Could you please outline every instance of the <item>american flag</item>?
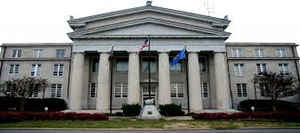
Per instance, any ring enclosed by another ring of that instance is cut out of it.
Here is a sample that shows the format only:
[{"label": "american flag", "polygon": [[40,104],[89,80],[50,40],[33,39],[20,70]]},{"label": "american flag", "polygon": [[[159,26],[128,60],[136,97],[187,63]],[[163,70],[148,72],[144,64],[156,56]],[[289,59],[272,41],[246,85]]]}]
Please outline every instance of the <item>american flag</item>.
[{"label": "american flag", "polygon": [[146,47],[149,47],[150,45],[149,40],[147,38],[141,46],[140,44],[139,53]]}]

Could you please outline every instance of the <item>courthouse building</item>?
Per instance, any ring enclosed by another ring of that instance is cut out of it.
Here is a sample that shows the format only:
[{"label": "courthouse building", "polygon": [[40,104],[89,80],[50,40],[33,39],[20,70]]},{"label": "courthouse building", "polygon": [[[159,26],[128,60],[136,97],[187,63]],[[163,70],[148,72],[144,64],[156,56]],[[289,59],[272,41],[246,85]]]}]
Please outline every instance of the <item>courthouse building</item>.
[{"label": "courthouse building", "polygon": [[[286,73],[292,73],[295,77],[299,78],[298,56],[295,43],[251,43],[246,42],[226,43],[225,41],[230,37],[231,33],[225,31],[230,22],[227,17],[219,18],[154,6],[148,3],[144,6],[79,18],[70,17],[69,24],[73,31],[67,34],[73,43],[6,43],[2,45],[0,74],[1,81],[8,80],[25,76],[47,78],[51,86],[47,90],[46,97],[55,97],[64,99],[68,102],[70,110],[95,110],[101,112],[120,111],[122,104],[143,104],[144,99],[153,98],[156,105],[175,103],[181,105],[185,111],[197,112],[207,109],[227,110],[236,107],[240,101],[248,99],[267,99],[253,84],[252,79],[255,73],[267,71]],[[186,57],[174,66],[170,67],[170,62],[180,50],[186,48]],[[139,53],[139,48],[147,38],[150,42],[150,48],[146,47]],[[283,99],[299,103],[299,96],[293,96]],[[32,97],[42,97],[41,93],[35,92]]]}]

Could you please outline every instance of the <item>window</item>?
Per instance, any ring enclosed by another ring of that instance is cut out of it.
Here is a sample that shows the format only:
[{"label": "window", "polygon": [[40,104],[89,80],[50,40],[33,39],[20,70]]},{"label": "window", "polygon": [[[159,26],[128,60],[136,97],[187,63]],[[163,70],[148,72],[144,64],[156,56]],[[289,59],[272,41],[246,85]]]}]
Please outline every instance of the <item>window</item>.
[{"label": "window", "polygon": [[65,57],[65,49],[56,49],[56,56],[57,58],[61,58]]},{"label": "window", "polygon": [[288,74],[288,64],[279,64],[279,70],[280,74]]},{"label": "window", "polygon": [[63,93],[62,95],[63,87],[62,89],[62,84],[53,84],[51,85],[50,96],[52,98],[58,98],[62,97]]},{"label": "window", "polygon": [[34,98],[38,97],[39,92],[38,88],[33,88],[33,86],[31,86],[31,88],[33,91],[32,95],[30,96],[32,97],[36,97]]},{"label": "window", "polygon": [[264,50],[261,48],[257,48],[256,50],[255,48],[255,53],[256,57],[264,57]]},{"label": "window", "polygon": [[206,72],[206,62],[205,58],[199,58],[200,72]]},{"label": "window", "polygon": [[16,96],[16,84],[14,84],[8,83],[7,86],[7,94],[9,94],[9,96]]},{"label": "window", "polygon": [[9,73],[10,74],[18,74],[19,72],[19,66],[21,65],[17,64],[10,64]]},{"label": "window", "polygon": [[92,60],[92,72],[98,72],[99,66],[99,59],[96,58]]},{"label": "window", "polygon": [[259,74],[259,75],[267,71],[266,64],[262,63],[263,64],[256,64],[257,70],[257,74]]},{"label": "window", "polygon": [[245,83],[238,83],[237,86],[237,96],[240,97],[247,97],[247,87]]},{"label": "window", "polygon": [[286,49],[284,48],[279,48],[275,51],[277,51],[277,56],[280,57],[286,57],[287,56]]},{"label": "window", "polygon": [[63,76],[64,66],[64,64],[54,64],[54,68],[53,75],[56,76]]},{"label": "window", "polygon": [[156,62],[153,60],[144,60],[142,63],[142,72],[148,73],[149,69],[149,64],[148,64],[150,61],[150,73],[156,73],[157,71],[157,62]]},{"label": "window", "polygon": [[234,64],[234,72],[236,76],[243,76],[243,72],[244,64]]},{"label": "window", "polygon": [[208,84],[205,82],[201,84],[202,91],[202,95],[205,99],[206,98],[209,96]]},{"label": "window", "polygon": [[40,76],[40,72],[41,64],[32,64],[32,68],[31,75],[32,76],[36,77],[34,76]]},{"label": "window", "polygon": [[183,63],[181,62],[178,63],[173,66],[170,66],[170,71],[173,72],[183,72]]},{"label": "window", "polygon": [[22,54],[22,50],[20,49],[13,49],[12,54],[13,59],[14,58],[18,58],[21,57]]},{"label": "window", "polygon": [[232,48],[232,57],[240,57],[241,55],[241,48]]},{"label": "window", "polygon": [[89,86],[89,92],[88,90],[89,97],[93,98],[96,97],[96,83],[90,83]]},{"label": "window", "polygon": [[114,96],[117,98],[126,98],[127,96],[128,91],[128,87],[127,83],[116,83],[115,85],[114,92]]},{"label": "window", "polygon": [[171,97],[174,98],[183,98],[184,96],[184,90],[183,92],[184,88],[184,84],[182,83],[171,83]]},{"label": "window", "polygon": [[265,91],[266,89],[266,84],[263,83],[259,83],[259,88],[261,97],[262,96],[266,96],[265,92],[266,93]]},{"label": "window", "polygon": [[38,58],[42,56],[42,53],[43,49],[33,49],[33,57],[34,57]]},{"label": "window", "polygon": [[116,67],[116,71],[119,72],[128,72],[128,61],[126,60],[117,60]]}]

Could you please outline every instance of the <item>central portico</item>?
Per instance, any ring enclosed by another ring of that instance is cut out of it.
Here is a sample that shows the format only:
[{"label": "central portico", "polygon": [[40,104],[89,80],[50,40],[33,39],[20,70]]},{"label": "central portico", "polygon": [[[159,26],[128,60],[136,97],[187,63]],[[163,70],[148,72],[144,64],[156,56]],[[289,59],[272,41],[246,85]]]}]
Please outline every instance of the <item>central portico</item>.
[{"label": "central portico", "polygon": [[[231,34],[224,31],[230,21],[226,19],[217,18],[153,6],[149,3],[145,6],[139,7],[113,12],[80,18],[76,19],[72,18],[68,21],[74,32],[67,34],[73,41],[71,74],[70,107],[73,110],[96,110],[100,112],[107,113],[111,111],[117,111],[121,109],[122,104],[143,104],[144,99],[151,97],[155,99],[155,104],[158,105],[174,103],[182,105],[183,109],[193,112],[199,112],[204,109],[218,109],[225,110],[231,108],[231,99],[229,87],[227,63],[226,58],[225,41]],[[186,48],[187,58],[171,68],[170,61],[182,48]],[[139,53],[139,48],[147,38],[150,38],[151,44],[150,51],[146,48]],[[150,74],[148,69],[150,63]]]}]

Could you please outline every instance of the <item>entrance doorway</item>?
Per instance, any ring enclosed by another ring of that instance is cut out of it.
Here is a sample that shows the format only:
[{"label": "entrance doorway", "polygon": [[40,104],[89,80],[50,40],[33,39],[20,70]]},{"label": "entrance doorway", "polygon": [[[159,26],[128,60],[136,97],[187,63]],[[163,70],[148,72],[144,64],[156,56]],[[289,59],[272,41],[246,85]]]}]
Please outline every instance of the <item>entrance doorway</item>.
[{"label": "entrance doorway", "polygon": [[142,96],[141,100],[142,98],[142,103],[144,106],[144,101],[148,99],[154,99],[154,103],[156,106],[157,100],[157,95],[158,83],[150,83],[150,87],[149,89],[149,84],[147,83],[142,83],[141,86],[142,95],[140,96]]}]

